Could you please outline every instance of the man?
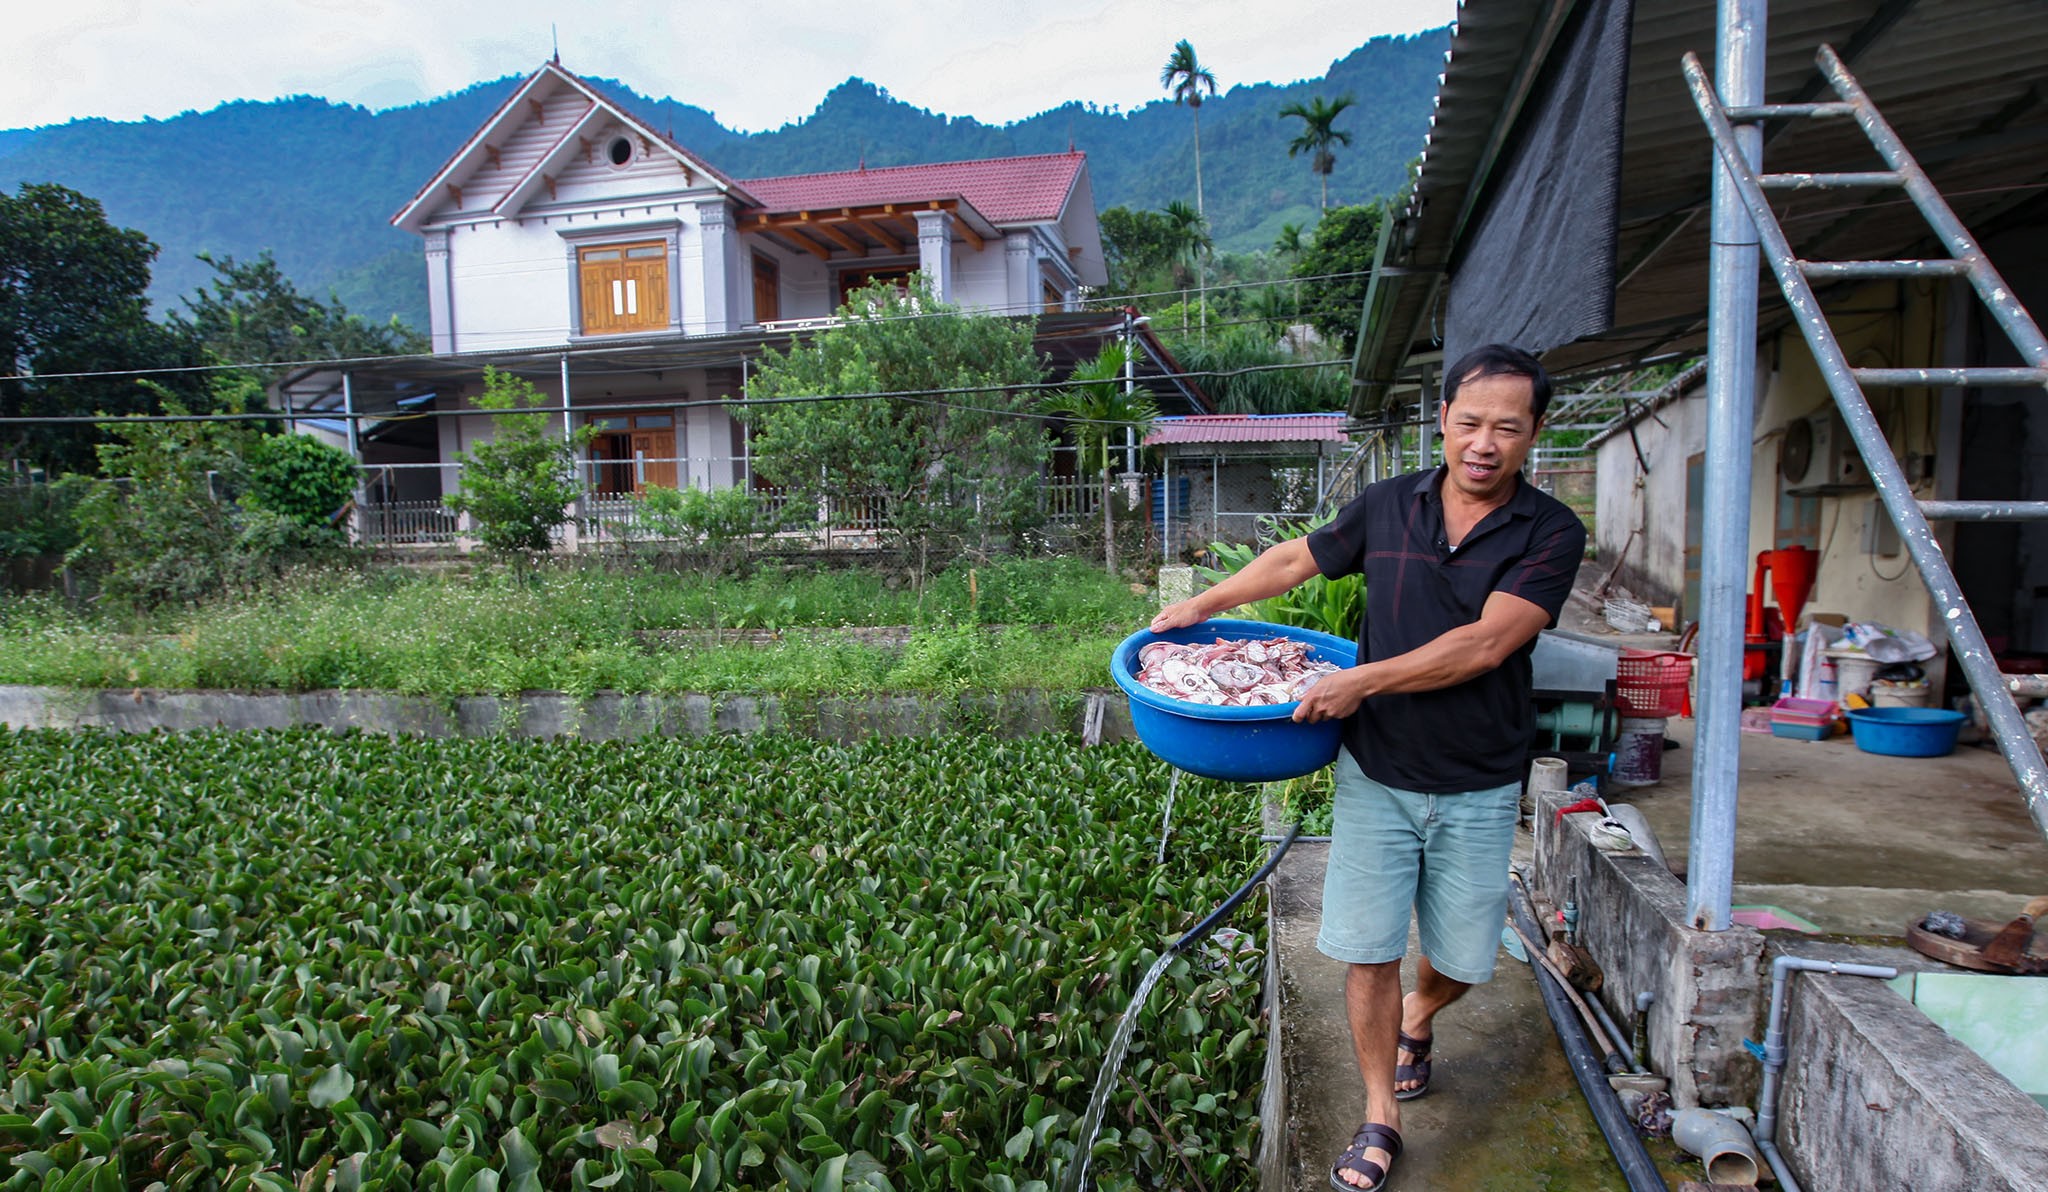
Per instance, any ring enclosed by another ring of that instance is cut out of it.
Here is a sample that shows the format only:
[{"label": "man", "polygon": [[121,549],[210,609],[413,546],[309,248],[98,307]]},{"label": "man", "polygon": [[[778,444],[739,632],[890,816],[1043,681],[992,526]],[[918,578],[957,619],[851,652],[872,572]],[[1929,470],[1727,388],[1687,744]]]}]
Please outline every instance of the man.
[{"label": "man", "polygon": [[[1243,603],[1279,594],[1314,576],[1366,575],[1367,609],[1359,634],[1358,666],[1326,676],[1299,702],[1296,721],[1345,720],[1318,948],[1347,965],[1346,1006],[1368,1101],[1368,1120],[1331,1170],[1337,1190],[1381,1188],[1401,1149],[1399,1103],[1427,1092],[1434,1016],[1476,984],[1490,979],[1506,906],[1509,867],[1525,753],[1533,732],[1530,658],[1537,635],[1556,620],[1582,559],[1586,530],[1570,510],[1519,477],[1550,399],[1550,379],[1532,355],[1507,345],[1488,345],[1463,356],[1446,374],[1439,419],[1444,465],[1371,485],[1322,530],[1276,545],[1217,586],[1161,610],[1150,626],[1156,632],[1188,625]],[[1414,991],[1403,995],[1399,967],[1405,954],[1412,906],[1423,952]]]}]

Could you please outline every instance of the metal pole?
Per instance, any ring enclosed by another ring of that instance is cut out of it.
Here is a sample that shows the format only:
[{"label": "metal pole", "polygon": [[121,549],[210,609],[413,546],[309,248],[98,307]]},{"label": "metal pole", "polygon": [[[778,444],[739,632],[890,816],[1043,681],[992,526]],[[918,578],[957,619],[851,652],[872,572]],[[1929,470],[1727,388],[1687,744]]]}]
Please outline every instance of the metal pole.
[{"label": "metal pole", "polygon": [[1432,383],[1429,370],[1426,366],[1422,372],[1418,403],[1418,414],[1420,421],[1418,447],[1418,470],[1427,470],[1432,466],[1434,421],[1431,416]]},{"label": "metal pole", "polygon": [[[1697,718],[1688,871],[1688,919],[1696,928],[1725,931],[1731,924],[1732,881],[1737,814],[1744,651],[1745,576],[1749,542],[1759,249],[1757,232],[1726,166],[1716,159],[1712,186],[1706,448],[1704,477]],[[1720,0],[1715,79],[1724,105],[1747,106],[1763,102],[1767,0]],[[1736,128],[1736,145],[1753,168],[1761,162],[1762,128],[1754,123]]]},{"label": "metal pole", "polygon": [[344,371],[342,379],[342,391],[348,451],[358,467],[362,463],[357,422],[353,404],[351,375]]}]

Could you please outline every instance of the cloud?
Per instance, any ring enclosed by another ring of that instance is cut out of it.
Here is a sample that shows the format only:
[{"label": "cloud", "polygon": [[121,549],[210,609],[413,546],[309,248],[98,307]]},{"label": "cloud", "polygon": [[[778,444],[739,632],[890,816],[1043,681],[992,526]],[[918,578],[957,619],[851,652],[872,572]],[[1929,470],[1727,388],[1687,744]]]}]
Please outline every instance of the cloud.
[{"label": "cloud", "polygon": [[1267,0],[1255,7],[1236,0],[955,0],[871,0],[861,5],[792,0],[776,6],[657,3],[639,0],[570,8],[528,0],[406,4],[363,0],[71,0],[20,7],[0,48],[0,127],[32,126],[86,116],[132,119],[211,107],[225,100],[307,93],[377,108],[415,102],[482,81],[531,70],[558,38],[565,66],[712,110],[730,126],[757,131],[805,117],[830,87],[855,74],[918,106],[993,122],[1017,120],[1071,99],[1130,107],[1161,97],[1157,72],[1177,38],[1189,38],[1223,85],[1311,77],[1370,37],[1442,25],[1454,17],[1454,0]]}]

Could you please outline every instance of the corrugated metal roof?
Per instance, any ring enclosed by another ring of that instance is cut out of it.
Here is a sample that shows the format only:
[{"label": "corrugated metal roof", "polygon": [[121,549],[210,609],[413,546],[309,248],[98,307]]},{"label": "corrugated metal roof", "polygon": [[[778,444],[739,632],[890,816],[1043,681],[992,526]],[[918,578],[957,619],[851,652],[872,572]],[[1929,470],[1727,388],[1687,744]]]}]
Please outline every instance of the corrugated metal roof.
[{"label": "corrugated metal roof", "polygon": [[[1822,43],[1833,45],[1964,221],[1981,237],[2019,220],[2040,218],[2048,188],[2048,105],[2039,100],[2040,80],[2048,76],[2048,23],[2037,0],[1773,0],[1768,30],[1765,94],[1771,103],[1826,97],[1812,56]],[[1546,354],[1546,364],[1563,377],[1703,351],[1707,294],[1707,216],[1712,148],[1678,68],[1688,50],[1712,67],[1717,15],[1712,0],[1636,0],[1624,135],[1615,329]],[[1421,370],[1435,362],[1445,268],[1455,264],[1463,212],[1481,198],[1502,139],[1494,131],[1520,112],[1520,88],[1541,57],[1522,57],[1570,0],[1465,0],[1461,12],[1413,200],[1392,235],[1388,269],[1376,283],[1354,386],[1353,415],[1412,400]],[[1824,260],[1916,256],[1930,240],[1924,221],[1902,195],[1824,192],[1775,194],[1780,219],[1800,253]],[[1803,121],[1769,141],[1765,162],[1773,170],[1831,171],[1879,168],[1874,152],[1851,121]],[[1776,288],[1764,285],[1760,323],[1767,335],[1790,319]]]},{"label": "corrugated metal roof", "polygon": [[1337,413],[1322,414],[1166,416],[1155,419],[1143,441],[1144,446],[1207,443],[1275,443],[1344,442],[1345,415]]},{"label": "corrugated metal roof", "polygon": [[1085,161],[1084,153],[1049,154],[752,179],[739,183],[769,213],[960,198],[996,226],[1058,221]]}]

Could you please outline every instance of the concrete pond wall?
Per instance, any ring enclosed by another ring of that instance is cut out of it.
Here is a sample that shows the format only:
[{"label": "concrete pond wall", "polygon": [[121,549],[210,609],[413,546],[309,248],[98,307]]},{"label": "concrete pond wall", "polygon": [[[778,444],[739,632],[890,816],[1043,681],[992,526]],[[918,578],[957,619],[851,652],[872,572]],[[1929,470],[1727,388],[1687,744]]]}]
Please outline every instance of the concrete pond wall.
[{"label": "concrete pond wall", "polygon": [[[1779,1097],[1779,1147],[1808,1192],[1866,1192],[1870,1189],[1913,1188],[2008,1192],[2048,1188],[2048,1110],[1926,1016],[1908,995],[1883,980],[1796,972],[1790,980],[1786,1023],[1788,1060]],[[1720,932],[1699,931],[1688,923],[1685,884],[1641,851],[1607,852],[1591,843],[1596,814],[1557,815],[1570,796],[1544,792],[1537,802],[1535,885],[1561,905],[1575,879],[1580,910],[1580,940],[1605,973],[1599,996],[1620,1022],[1630,1022],[1636,993],[1647,990],[1657,998],[1649,1015],[1650,1067],[1669,1078],[1677,1105],[1755,1106],[1763,1068],[1743,1043],[1765,1036],[1772,960],[1782,948],[1758,930],[1739,926]],[[1903,973],[1951,971],[1903,947],[1870,947],[1796,937],[1791,953],[1805,958],[1892,966]]]},{"label": "concrete pond wall", "polygon": [[1092,743],[1122,741],[1134,736],[1122,693],[1099,690],[1075,693],[1026,692],[945,694],[885,693],[863,696],[659,695],[600,692],[586,697],[533,691],[512,697],[472,696],[447,699],[352,691],[264,692],[137,690],[114,691],[0,685],[0,723],[15,728],[96,728],[132,732],[305,727],[441,737],[511,736],[534,737],[573,736],[605,741],[649,735],[699,736],[717,733],[792,732],[841,742],[873,736],[919,736],[961,731],[1013,736],[1065,731]]}]

